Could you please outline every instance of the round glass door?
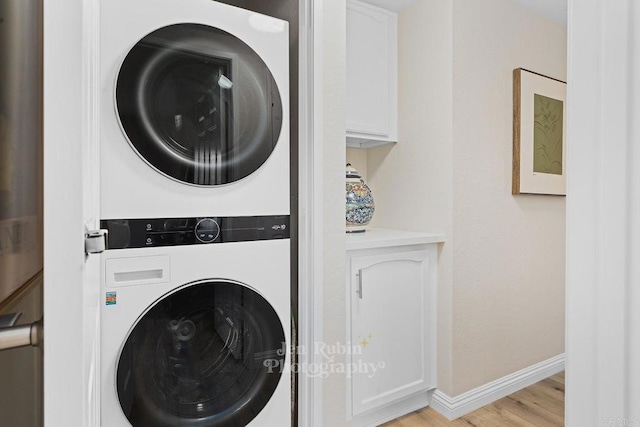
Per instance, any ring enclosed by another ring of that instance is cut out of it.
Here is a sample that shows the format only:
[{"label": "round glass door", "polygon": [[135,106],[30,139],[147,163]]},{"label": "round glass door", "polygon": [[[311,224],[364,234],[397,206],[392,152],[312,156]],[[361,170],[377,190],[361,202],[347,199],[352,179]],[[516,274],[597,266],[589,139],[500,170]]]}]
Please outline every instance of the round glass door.
[{"label": "round glass door", "polygon": [[133,427],[147,426],[162,427],[189,426],[243,426],[250,422],[265,406],[275,391],[279,381],[285,358],[285,337],[282,325],[272,306],[259,294],[247,287],[237,283],[224,281],[205,281],[185,286],[161,298],[139,319],[127,338],[118,361],[116,382],[119,401],[124,413]]},{"label": "round glass door", "polygon": [[116,87],[116,99],[117,113],[123,130],[132,146],[149,165],[170,178],[193,185],[206,186],[222,185],[242,179],[257,170],[268,158],[276,146],[282,127],[283,112],[281,99],[275,80],[264,62],[255,51],[237,37],[219,29],[199,24],[178,24],[161,28],[147,35],[130,50],[119,71]]}]

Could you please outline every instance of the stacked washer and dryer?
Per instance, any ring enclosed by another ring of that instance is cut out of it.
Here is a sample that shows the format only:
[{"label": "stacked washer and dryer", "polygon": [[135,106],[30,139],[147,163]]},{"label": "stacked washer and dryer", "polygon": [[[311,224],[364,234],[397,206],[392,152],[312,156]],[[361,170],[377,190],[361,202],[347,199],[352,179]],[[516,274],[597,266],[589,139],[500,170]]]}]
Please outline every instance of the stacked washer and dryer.
[{"label": "stacked washer and dryer", "polygon": [[101,418],[103,426],[241,426],[280,427],[291,423],[290,358],[289,136],[288,23],[210,0],[112,0],[101,2],[100,31],[101,228],[108,229],[108,248],[102,255],[101,372]]}]

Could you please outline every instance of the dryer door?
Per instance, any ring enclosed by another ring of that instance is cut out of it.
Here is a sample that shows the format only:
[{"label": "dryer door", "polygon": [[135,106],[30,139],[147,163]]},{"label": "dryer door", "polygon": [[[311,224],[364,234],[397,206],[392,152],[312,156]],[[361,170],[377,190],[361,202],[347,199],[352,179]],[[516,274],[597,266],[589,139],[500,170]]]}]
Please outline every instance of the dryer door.
[{"label": "dryer door", "polygon": [[242,179],[257,170],[269,157],[276,145],[282,128],[283,111],[280,95],[275,81],[267,66],[255,51],[237,37],[219,29],[199,24],[178,24],[159,29],[147,35],[130,50],[119,71],[116,86],[116,107],[121,126],[132,146],[147,163],[166,176],[188,184],[207,186],[226,184]]},{"label": "dryer door", "polygon": [[161,298],[140,317],[128,337],[119,358],[117,369],[117,392],[122,409],[132,426],[174,427],[179,426],[242,426],[250,422],[267,404],[278,384],[286,355],[285,334],[277,313],[261,295],[244,285],[228,281],[207,281],[187,285]]}]

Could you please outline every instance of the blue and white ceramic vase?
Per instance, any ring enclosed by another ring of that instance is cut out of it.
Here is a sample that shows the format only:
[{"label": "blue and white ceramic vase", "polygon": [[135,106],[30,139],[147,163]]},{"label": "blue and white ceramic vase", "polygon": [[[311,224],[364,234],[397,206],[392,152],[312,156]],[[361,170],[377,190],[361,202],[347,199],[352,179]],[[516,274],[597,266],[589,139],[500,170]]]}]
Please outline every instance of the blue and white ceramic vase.
[{"label": "blue and white ceramic vase", "polygon": [[362,232],[366,231],[366,227],[370,222],[374,214],[375,206],[372,194],[370,189],[365,183],[357,171],[348,163],[346,166],[346,230],[348,233],[353,232]]}]

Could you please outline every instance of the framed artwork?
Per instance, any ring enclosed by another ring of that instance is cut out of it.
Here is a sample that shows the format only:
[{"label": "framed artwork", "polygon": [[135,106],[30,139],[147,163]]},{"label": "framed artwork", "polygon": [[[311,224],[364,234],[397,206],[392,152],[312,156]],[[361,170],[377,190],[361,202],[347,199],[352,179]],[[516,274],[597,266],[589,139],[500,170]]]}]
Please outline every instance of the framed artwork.
[{"label": "framed artwork", "polygon": [[512,194],[533,194],[566,195],[566,83],[562,81],[520,68],[513,70],[513,159]]}]

